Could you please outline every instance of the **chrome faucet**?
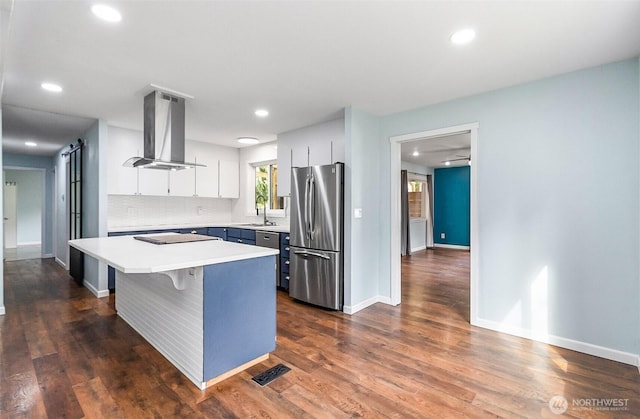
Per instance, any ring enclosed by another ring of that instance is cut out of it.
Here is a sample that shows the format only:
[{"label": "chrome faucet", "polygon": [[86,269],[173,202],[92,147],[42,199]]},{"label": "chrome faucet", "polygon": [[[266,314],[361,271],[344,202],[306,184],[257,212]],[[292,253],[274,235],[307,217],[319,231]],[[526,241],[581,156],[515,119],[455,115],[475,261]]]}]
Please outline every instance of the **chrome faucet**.
[{"label": "chrome faucet", "polygon": [[276,223],[272,221],[267,219],[266,206],[266,202],[263,207],[263,225],[266,226],[272,226],[276,225]]}]

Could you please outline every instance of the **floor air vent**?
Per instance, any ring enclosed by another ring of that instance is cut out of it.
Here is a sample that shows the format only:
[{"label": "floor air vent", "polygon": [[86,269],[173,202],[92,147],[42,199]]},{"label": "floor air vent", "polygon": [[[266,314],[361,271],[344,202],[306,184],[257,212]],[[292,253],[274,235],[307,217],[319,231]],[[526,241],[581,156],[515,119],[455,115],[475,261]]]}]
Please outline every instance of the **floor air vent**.
[{"label": "floor air vent", "polygon": [[279,364],[253,377],[252,380],[259,384],[259,385],[264,386],[268,384],[272,381],[290,371],[290,368],[282,364]]}]

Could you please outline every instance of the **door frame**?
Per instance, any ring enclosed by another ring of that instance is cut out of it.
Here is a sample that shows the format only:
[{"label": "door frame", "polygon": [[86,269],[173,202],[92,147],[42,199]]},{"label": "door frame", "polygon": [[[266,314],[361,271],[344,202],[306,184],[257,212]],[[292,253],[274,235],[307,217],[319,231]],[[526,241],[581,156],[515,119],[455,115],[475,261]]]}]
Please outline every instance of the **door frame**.
[{"label": "door frame", "polygon": [[[40,207],[41,215],[41,253],[40,258],[44,258],[46,254],[45,255],[46,239],[46,196],[46,177],[47,173],[45,168],[32,167],[12,166],[3,166],[3,171],[10,170],[16,170],[35,171],[40,173],[41,181],[42,194],[41,199],[41,209]],[[17,203],[17,196],[16,198],[16,205]]]},{"label": "door frame", "polygon": [[479,122],[465,124],[389,137],[391,149],[390,157],[391,169],[391,209],[390,213],[391,239],[391,253],[390,258],[391,262],[390,295],[391,304],[396,305],[401,304],[401,216],[400,174],[401,166],[401,144],[414,141],[457,134],[463,132],[470,132],[471,146],[471,171],[470,228],[470,323],[476,326],[478,319],[478,292],[480,280],[479,273],[478,194],[477,190],[478,180],[478,158],[477,154]]}]

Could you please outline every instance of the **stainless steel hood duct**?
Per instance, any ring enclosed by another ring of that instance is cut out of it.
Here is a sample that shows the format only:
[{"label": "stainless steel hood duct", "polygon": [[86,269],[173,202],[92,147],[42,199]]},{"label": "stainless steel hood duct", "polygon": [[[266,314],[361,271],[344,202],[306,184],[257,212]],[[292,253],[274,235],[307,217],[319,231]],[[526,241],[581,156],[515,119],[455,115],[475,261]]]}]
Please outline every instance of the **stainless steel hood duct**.
[{"label": "stainless steel hood duct", "polygon": [[185,162],[185,99],[157,90],[146,95],[144,99],[144,152],[143,157],[133,157],[124,162],[123,166],[164,170],[180,170],[203,165],[194,163]]}]

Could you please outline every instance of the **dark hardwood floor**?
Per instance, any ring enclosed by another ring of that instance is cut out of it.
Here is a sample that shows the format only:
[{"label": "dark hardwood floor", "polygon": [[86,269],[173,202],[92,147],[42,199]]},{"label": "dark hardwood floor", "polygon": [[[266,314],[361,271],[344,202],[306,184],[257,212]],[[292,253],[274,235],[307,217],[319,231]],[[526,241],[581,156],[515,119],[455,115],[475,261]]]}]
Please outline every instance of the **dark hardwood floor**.
[{"label": "dark hardwood floor", "polygon": [[[278,293],[278,345],[269,360],[201,392],[114,313],[114,297],[98,299],[69,279],[66,272],[50,259],[5,262],[5,316],[0,316],[0,418],[38,418],[239,417],[279,418],[326,417],[558,417],[550,411],[548,402],[555,394],[564,396],[570,405],[565,415],[576,417],[640,417],[640,377],[635,367],[469,326],[469,260],[467,251],[437,250],[420,252],[403,260],[403,303],[396,308],[379,303],[352,316],[294,303],[283,291]],[[628,399],[625,411],[606,411],[573,407],[573,399]],[[250,377],[278,363],[283,363],[293,370],[264,387],[257,386]]]}]

